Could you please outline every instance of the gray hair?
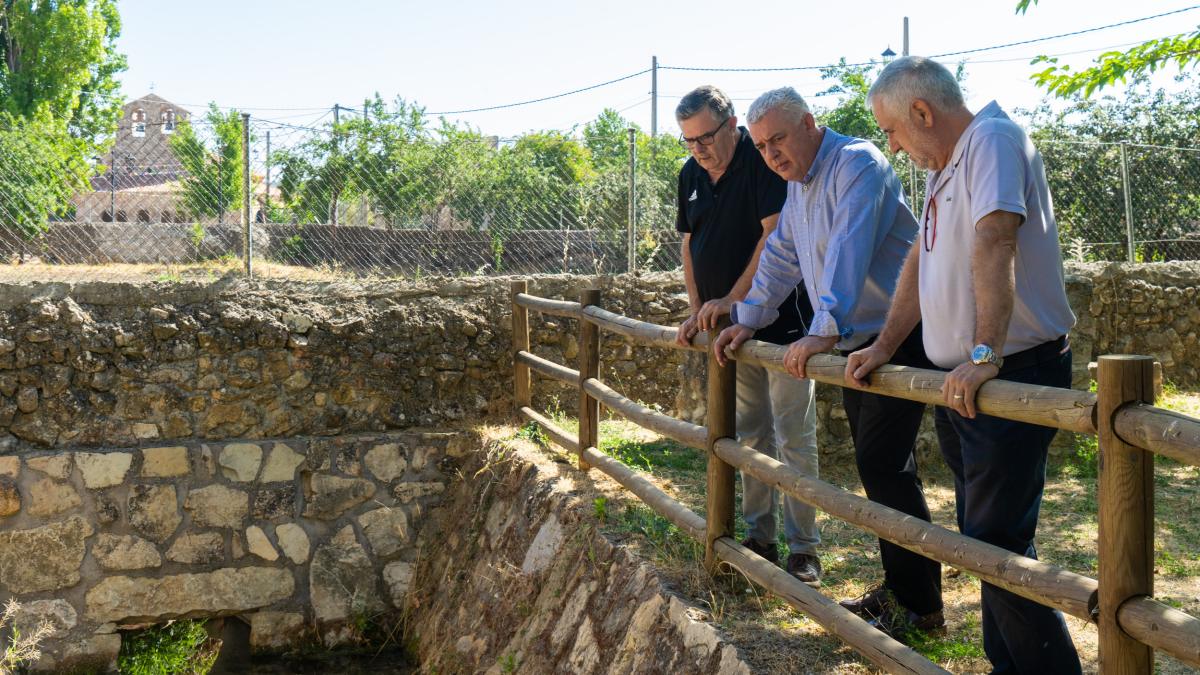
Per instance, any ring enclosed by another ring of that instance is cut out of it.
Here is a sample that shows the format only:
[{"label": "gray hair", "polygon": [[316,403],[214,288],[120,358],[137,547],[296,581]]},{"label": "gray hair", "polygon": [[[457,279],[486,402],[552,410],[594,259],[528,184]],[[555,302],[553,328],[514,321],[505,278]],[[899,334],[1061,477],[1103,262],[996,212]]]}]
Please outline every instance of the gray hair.
[{"label": "gray hair", "polygon": [[677,121],[682,121],[690,118],[706,107],[716,120],[724,120],[732,117],[735,113],[732,101],[724,92],[712,85],[701,85],[684,96],[676,107],[675,114]]},{"label": "gray hair", "polygon": [[879,101],[881,105],[894,111],[907,110],[914,100],[923,99],[939,111],[952,111],[965,106],[961,89],[953,74],[942,65],[926,57],[906,56],[895,60],[885,67],[867,93],[867,104],[872,106],[874,101]]},{"label": "gray hair", "polygon": [[747,124],[757,124],[770,110],[779,109],[798,122],[811,112],[807,104],[800,94],[793,87],[783,87],[763,93],[752,103],[747,113]]}]

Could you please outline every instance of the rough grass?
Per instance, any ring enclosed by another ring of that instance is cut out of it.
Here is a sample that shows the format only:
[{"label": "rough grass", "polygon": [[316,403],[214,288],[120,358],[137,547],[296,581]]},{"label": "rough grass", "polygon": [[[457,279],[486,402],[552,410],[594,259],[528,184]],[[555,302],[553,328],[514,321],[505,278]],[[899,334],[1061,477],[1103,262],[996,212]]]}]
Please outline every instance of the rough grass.
[{"label": "rough grass", "polygon": [[[708,613],[711,619],[727,634],[756,673],[873,673],[878,671],[837,638],[775,596],[743,578],[710,579],[701,569],[702,547],[614,483],[596,476],[596,484],[605,494],[596,498],[595,511],[607,535],[632,547],[654,563],[666,580]],[[1076,437],[1072,451],[1051,460],[1038,536],[1039,558],[1063,568],[1096,578],[1097,503],[1094,439]],[[1159,457],[1156,463],[1156,599],[1200,617],[1200,469]],[[637,469],[697,513],[704,513],[705,455],[624,421],[606,420],[601,423],[601,450]],[[988,672],[991,668],[983,652],[979,612],[979,580],[946,566],[943,583],[948,629],[944,636],[915,635],[912,647],[951,672]],[[823,594],[838,599],[861,594],[881,579],[876,538],[820,512],[817,517],[822,536]],[[953,478],[939,457],[925,459],[921,471],[934,522],[954,530]],[[1066,617],[1086,672],[1097,672],[1097,634],[1094,625]],[[864,496],[851,462],[821,466],[822,479]],[[1200,418],[1200,395],[1167,387],[1159,404]],[[1166,655],[1156,654],[1156,672],[1167,674],[1195,672]],[[558,411],[551,411],[559,425],[573,432],[576,422]],[[521,432],[533,441],[540,435],[528,425]],[[744,535],[739,513],[737,536]],[[562,455],[559,449],[547,447],[547,452]],[[786,549],[780,532],[780,551]]]}]

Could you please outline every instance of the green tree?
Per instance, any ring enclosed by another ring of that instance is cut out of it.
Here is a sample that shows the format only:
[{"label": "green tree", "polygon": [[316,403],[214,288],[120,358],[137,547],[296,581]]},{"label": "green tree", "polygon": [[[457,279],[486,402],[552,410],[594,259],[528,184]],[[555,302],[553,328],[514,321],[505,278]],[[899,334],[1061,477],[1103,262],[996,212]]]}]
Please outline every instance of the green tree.
[{"label": "green tree", "polygon": [[182,182],[184,210],[197,219],[209,217],[222,218],[225,213],[239,208],[243,198],[242,185],[243,181],[242,160],[243,145],[241,112],[233,110],[223,114],[215,104],[211,104],[202,124],[210,134],[208,138],[201,138],[194,123],[182,122],[170,141],[170,148],[186,172]]},{"label": "green tree", "polygon": [[1124,143],[1136,239],[1145,242],[1145,258],[1181,258],[1200,247],[1200,149],[1200,80],[1189,73],[1178,78],[1183,87],[1177,93],[1153,88],[1144,74],[1132,80],[1128,95],[1103,97],[1093,101],[1076,100],[1067,108],[1044,103],[1031,113],[1031,136],[1043,155],[1055,211],[1063,239],[1093,244],[1089,254],[1100,259],[1125,260],[1125,197],[1121,171],[1121,147]]},{"label": "green tree", "polygon": [[[1078,71],[1072,71],[1068,65],[1058,65],[1058,58],[1041,56],[1034,60],[1035,64],[1041,63],[1050,64],[1048,68],[1036,73],[1031,77],[1037,84],[1056,96],[1066,98],[1081,92],[1085,98],[1094,92],[1119,82],[1123,83],[1140,75],[1151,73],[1172,63],[1176,64],[1182,72],[1200,62],[1200,25],[1195,30],[1144,42],[1124,51],[1111,51],[1101,54],[1091,67]],[[1037,4],[1039,0],[1020,0],[1017,5],[1016,12],[1024,15],[1031,5]]]},{"label": "green tree", "polygon": [[121,103],[115,95],[119,88],[116,76],[126,68],[125,58],[115,50],[121,24],[115,0],[0,0],[0,102],[0,110],[29,120],[42,114],[67,125],[73,135],[92,141],[113,132],[121,112]]},{"label": "green tree", "polygon": [[50,218],[67,214],[71,195],[87,189],[87,180],[92,174],[91,158],[101,152],[103,139],[111,136],[120,113],[120,101],[113,96],[119,85],[115,76],[126,67],[124,58],[114,50],[121,27],[115,0],[0,0],[0,164],[0,218],[29,238],[46,229]]}]

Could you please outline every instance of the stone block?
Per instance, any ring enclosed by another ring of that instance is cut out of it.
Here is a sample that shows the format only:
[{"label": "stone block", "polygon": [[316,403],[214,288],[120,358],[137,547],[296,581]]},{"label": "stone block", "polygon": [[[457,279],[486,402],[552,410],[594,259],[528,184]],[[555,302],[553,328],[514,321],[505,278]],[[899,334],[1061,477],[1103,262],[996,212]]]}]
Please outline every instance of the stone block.
[{"label": "stone block", "polygon": [[431,495],[440,494],[445,491],[445,484],[437,482],[406,482],[397,484],[393,490],[394,496],[404,504],[408,504],[419,498]]},{"label": "stone block", "polygon": [[21,498],[14,478],[6,475],[0,475],[0,517],[10,516],[19,512],[21,507]]},{"label": "stone block", "polygon": [[240,529],[249,509],[249,494],[223,485],[212,485],[190,492],[185,501],[185,508],[191,515],[193,524],[200,526]]},{"label": "stone block", "polygon": [[39,396],[37,388],[33,386],[24,386],[18,390],[16,399],[18,410],[24,413],[31,413],[37,410],[39,406]]},{"label": "stone block", "polygon": [[12,626],[23,635],[31,635],[43,624],[49,625],[51,630],[49,637],[53,638],[66,632],[77,625],[77,613],[70,603],[61,599],[27,601],[20,605],[20,609],[13,619]]},{"label": "stone block", "polygon": [[246,616],[250,626],[250,645],[252,650],[266,652],[281,650],[302,643],[306,634],[304,616],[300,613],[271,611],[261,611]]},{"label": "stone block", "polygon": [[118,622],[157,621],[189,614],[210,614],[248,611],[267,606],[291,597],[295,589],[295,582],[291,570],[259,567],[223,568],[209,573],[173,575],[161,578],[127,577],[122,576],[105,578],[90,589],[85,596],[85,614],[90,620],[100,622],[111,621]]},{"label": "stone block", "polygon": [[288,484],[279,484],[279,487],[261,488],[254,494],[252,512],[252,517],[257,520],[271,521],[294,517],[297,486],[293,483]]},{"label": "stone block", "polygon": [[187,448],[182,446],[159,447],[147,448],[142,450],[143,460],[141,471],[141,477],[170,477],[185,476],[190,473],[190,465]]},{"label": "stone block", "polygon": [[245,533],[248,552],[257,556],[265,560],[273,562],[279,558],[279,553],[271,543],[263,529],[255,524],[246,529]]},{"label": "stone block", "polygon": [[373,552],[377,557],[386,558],[395,556],[410,539],[409,525],[407,515],[403,509],[398,507],[384,507],[362,514],[358,519],[360,527],[366,536]]},{"label": "stone block", "polygon": [[222,468],[222,472],[227,479],[239,482],[249,482],[254,480],[262,463],[263,452],[261,446],[251,443],[229,443],[222,449],[218,458],[218,463]]},{"label": "stone block", "polygon": [[158,438],[160,434],[157,425],[149,423],[133,423],[132,430],[135,438],[143,440]]},{"label": "stone block", "polygon": [[552,512],[542,524],[527,551],[521,569],[524,574],[537,574],[550,566],[565,538],[565,533],[556,515]]},{"label": "stone block", "polygon": [[0,456],[0,477],[18,478],[20,470],[20,457],[11,455],[9,456]]},{"label": "stone block", "polygon": [[365,455],[364,461],[368,469],[378,479],[385,482],[390,482],[401,477],[407,468],[407,461],[402,446],[398,443],[386,443],[373,446]]},{"label": "stone block", "polygon": [[104,570],[129,570],[159,567],[162,563],[162,558],[155,546],[147,540],[131,535],[117,535],[106,533],[101,533],[92,547],[92,555]]},{"label": "stone block", "polygon": [[26,458],[26,466],[34,470],[45,474],[49,477],[60,481],[65,480],[70,476],[73,465],[71,453]]},{"label": "stone block", "polygon": [[59,482],[49,478],[43,478],[33,483],[29,488],[29,497],[28,512],[32,515],[40,517],[47,517],[74,510],[81,506],[81,499],[75,487],[68,483]]},{"label": "stone block", "polygon": [[293,563],[300,565],[307,562],[310,554],[310,541],[308,535],[300,525],[293,523],[285,523],[276,527],[275,531],[276,539],[281,550]]},{"label": "stone block", "polygon": [[274,443],[258,481],[265,483],[291,481],[295,480],[295,470],[304,462],[305,456],[294,451],[287,445],[283,443]]},{"label": "stone block", "polygon": [[75,454],[75,461],[82,474],[85,486],[90,489],[97,489],[114,486],[123,483],[132,462],[133,454],[126,452],[98,453],[80,452]]},{"label": "stone block", "polygon": [[335,519],[353,507],[364,502],[374,495],[376,488],[374,483],[365,479],[345,478],[328,474],[308,474],[304,482],[306,505],[303,514],[307,517],[329,520]]},{"label": "stone block", "polygon": [[328,544],[318,547],[310,565],[310,596],[316,621],[322,623],[346,621],[358,615],[371,615],[383,609],[376,587],[374,568],[364,548],[356,541],[352,526],[347,525],[334,536]]},{"label": "stone block", "polygon": [[382,577],[393,607],[402,608],[412,581],[414,571],[411,563],[398,561],[390,563],[384,567]]},{"label": "stone block", "polygon": [[225,558],[224,539],[220,532],[209,531],[205,532],[184,534],[178,537],[167,552],[166,556],[169,561],[190,564],[210,564],[223,562]]},{"label": "stone block", "polygon": [[182,521],[182,516],[179,511],[177,493],[174,485],[152,485],[138,484],[130,489],[128,501],[128,520],[134,530],[154,541],[162,543],[168,540],[174,533]]},{"label": "stone block", "polygon": [[60,589],[75,585],[80,579],[80,569],[85,553],[85,541],[94,531],[91,524],[77,516],[36,529],[0,532],[0,585],[9,593],[20,595]]}]

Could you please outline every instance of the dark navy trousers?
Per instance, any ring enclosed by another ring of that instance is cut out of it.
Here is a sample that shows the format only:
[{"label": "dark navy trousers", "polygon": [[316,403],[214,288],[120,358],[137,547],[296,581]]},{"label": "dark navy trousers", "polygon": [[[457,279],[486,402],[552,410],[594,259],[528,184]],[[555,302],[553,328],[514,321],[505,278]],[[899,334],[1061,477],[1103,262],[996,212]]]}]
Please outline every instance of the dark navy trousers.
[{"label": "dark navy trousers", "polygon": [[[941,451],[954,476],[958,526],[962,534],[1036,560],[1034,541],[1044,486],[1048,447],[1056,432],[1051,428],[978,414],[974,420],[966,418],[947,408],[938,406],[935,417]],[[982,586],[981,608],[984,649],[994,668],[993,673],[1081,673],[1081,665],[1061,613],[985,582]],[[1071,352],[1051,350],[1032,365],[1025,364],[1018,370],[1002,371],[998,379],[1069,389],[1071,380]]]}]

